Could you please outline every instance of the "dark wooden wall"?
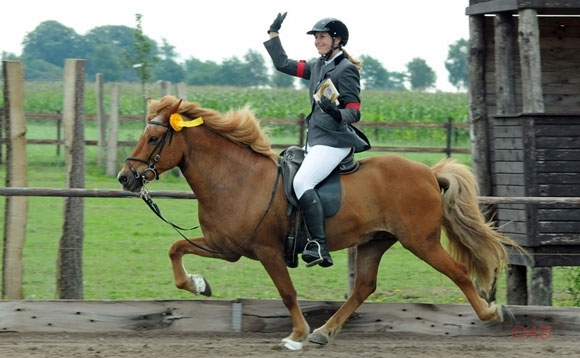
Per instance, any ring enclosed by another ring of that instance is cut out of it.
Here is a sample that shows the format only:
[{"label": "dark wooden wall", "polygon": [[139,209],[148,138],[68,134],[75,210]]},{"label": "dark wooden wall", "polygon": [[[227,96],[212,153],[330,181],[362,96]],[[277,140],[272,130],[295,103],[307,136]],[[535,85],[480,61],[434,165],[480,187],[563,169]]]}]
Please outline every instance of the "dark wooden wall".
[{"label": "dark wooden wall", "polygon": [[[580,160],[579,155],[580,119],[580,0],[470,0],[466,10],[470,23],[469,71],[470,125],[472,129],[472,150],[474,171],[485,194],[506,197],[579,197]],[[576,205],[552,204],[503,204],[492,211],[502,231],[512,237],[532,255],[526,256],[511,255],[508,267],[508,304],[551,305],[551,266],[580,265],[580,208]]]},{"label": "dark wooden wall", "polygon": [[[580,17],[537,17],[540,29],[540,44],[542,67],[542,85],[545,113],[580,113]],[[488,108],[488,113],[492,114],[497,113],[496,103],[495,60],[494,16],[485,16],[486,26],[486,39],[487,47],[486,52],[485,75],[486,97]],[[513,21],[515,31],[512,40],[514,44],[514,68],[516,100],[516,112],[522,112],[522,84],[520,72],[517,32],[518,21],[515,15]]]},{"label": "dark wooden wall", "polygon": [[[499,196],[580,197],[580,115],[532,114],[514,116],[496,116],[493,121],[493,161],[492,172],[494,193]],[[498,204],[497,209],[498,223],[502,230],[519,243],[534,253],[532,266],[557,266],[580,265],[580,208],[568,205],[556,204],[540,204],[536,205],[516,204]]]},{"label": "dark wooden wall", "polygon": [[[512,16],[513,31],[511,39],[514,51],[512,76],[514,81],[515,103],[514,113],[495,115],[503,111],[498,106],[496,79],[496,24],[494,16],[485,16],[485,100],[488,116],[490,170],[492,195],[508,197],[580,197],[580,17],[538,17],[540,44],[542,87],[545,113],[523,113],[522,79],[519,59],[518,28],[518,16]],[[531,260],[520,258],[511,262],[531,266],[557,266],[580,265],[580,209],[569,205],[545,204],[536,205],[522,204],[498,204],[495,213],[498,224],[504,232],[530,251],[533,255]]]}]

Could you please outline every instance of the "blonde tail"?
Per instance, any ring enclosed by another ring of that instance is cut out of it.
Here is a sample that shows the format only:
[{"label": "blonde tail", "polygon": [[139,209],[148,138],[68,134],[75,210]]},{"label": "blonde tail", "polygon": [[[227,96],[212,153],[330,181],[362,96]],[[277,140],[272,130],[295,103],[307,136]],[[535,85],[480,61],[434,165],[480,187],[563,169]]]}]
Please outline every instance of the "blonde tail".
[{"label": "blonde tail", "polygon": [[442,196],[444,217],[443,222],[444,231],[449,241],[449,252],[457,260],[465,264],[471,277],[477,281],[480,290],[487,295],[495,289],[496,278],[507,263],[507,253],[503,244],[508,244],[520,248],[515,242],[497,231],[491,222],[486,221],[480,209],[477,196],[479,189],[474,176],[469,167],[450,159],[444,159],[431,168],[443,190]]}]

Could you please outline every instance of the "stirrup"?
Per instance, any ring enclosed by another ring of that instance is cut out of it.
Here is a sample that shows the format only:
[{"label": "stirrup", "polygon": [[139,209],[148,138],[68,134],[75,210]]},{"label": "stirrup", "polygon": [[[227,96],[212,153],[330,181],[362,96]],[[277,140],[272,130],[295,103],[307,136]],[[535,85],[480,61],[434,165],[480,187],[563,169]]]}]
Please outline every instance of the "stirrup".
[{"label": "stirrup", "polygon": [[324,260],[320,255],[319,258],[316,259],[310,262],[306,262],[305,265],[307,267],[312,267],[321,264]]},{"label": "stirrup", "polygon": [[315,259],[309,262],[306,262],[306,267],[311,267],[319,264],[323,262],[325,260],[322,256],[320,243],[314,240],[308,240],[306,244],[305,249],[306,250],[310,244],[315,243],[317,248],[317,250],[318,258]]}]

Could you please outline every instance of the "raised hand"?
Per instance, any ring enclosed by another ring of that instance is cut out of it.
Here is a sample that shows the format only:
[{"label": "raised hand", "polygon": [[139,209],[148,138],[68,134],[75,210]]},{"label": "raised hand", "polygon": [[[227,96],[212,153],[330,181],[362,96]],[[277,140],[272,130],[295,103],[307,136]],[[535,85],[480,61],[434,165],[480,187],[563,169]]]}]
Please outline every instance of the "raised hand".
[{"label": "raised hand", "polygon": [[271,24],[269,29],[268,30],[268,34],[270,34],[270,32],[274,32],[278,33],[285,18],[287,14],[287,12],[282,13],[284,14],[280,13],[279,12],[273,23]]}]

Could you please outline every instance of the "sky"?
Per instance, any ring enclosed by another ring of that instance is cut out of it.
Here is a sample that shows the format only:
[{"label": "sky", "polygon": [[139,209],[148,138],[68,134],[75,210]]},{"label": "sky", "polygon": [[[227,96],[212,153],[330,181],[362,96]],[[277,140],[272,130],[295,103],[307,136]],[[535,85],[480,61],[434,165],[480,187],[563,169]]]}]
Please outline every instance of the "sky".
[{"label": "sky", "polygon": [[411,0],[382,2],[374,0],[357,0],[313,1],[297,0],[281,2],[269,0],[214,0],[198,1],[110,0],[74,2],[67,0],[29,0],[11,2],[8,12],[14,20],[8,21],[6,11],[4,20],[0,22],[0,52],[8,52],[21,55],[23,38],[43,21],[54,20],[82,35],[95,27],[111,25],[122,25],[135,28],[137,24],[135,14],[142,14],[141,24],[144,34],[161,45],[163,38],[174,47],[181,60],[193,57],[203,61],[211,60],[220,63],[225,59],[236,57],[241,59],[251,49],[261,53],[268,64],[272,64],[262,44],[268,38],[267,30],[279,11],[288,13],[280,31],[281,39],[289,57],[297,60],[317,57],[313,36],[305,34],[319,20],[326,17],[336,17],[346,24],[351,34],[346,49],[355,59],[365,54],[378,60],[389,71],[404,72],[408,62],[417,57],[424,59],[437,75],[436,89],[447,91],[456,91],[448,81],[448,73],[444,65],[450,45],[462,38],[469,39],[468,16],[464,15],[469,0]]}]

